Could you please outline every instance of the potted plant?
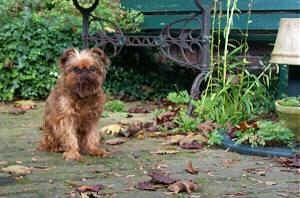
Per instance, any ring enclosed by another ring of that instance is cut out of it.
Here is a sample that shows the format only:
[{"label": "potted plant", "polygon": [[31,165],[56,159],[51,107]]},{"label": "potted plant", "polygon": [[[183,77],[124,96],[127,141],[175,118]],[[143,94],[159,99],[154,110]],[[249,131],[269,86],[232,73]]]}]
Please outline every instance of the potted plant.
[{"label": "potted plant", "polygon": [[279,117],[279,118],[285,126],[289,128],[295,133],[296,139],[296,140],[300,141],[300,96],[296,97],[287,97],[280,100],[277,100],[275,103],[276,110]]}]

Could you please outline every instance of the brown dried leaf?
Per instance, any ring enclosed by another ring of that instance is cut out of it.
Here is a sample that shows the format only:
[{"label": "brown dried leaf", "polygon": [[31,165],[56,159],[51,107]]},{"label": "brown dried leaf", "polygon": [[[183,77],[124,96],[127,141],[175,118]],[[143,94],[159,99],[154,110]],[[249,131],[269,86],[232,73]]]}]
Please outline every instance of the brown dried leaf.
[{"label": "brown dried leaf", "polygon": [[18,115],[25,114],[26,112],[26,111],[21,109],[15,108],[13,109],[8,112],[9,114]]},{"label": "brown dried leaf", "polygon": [[175,108],[177,109],[174,109],[171,111],[164,112],[157,116],[156,118],[156,122],[159,126],[160,125],[166,122],[173,121],[173,120],[177,114],[179,112],[180,108]]},{"label": "brown dried leaf", "polygon": [[193,167],[192,161],[189,161],[188,164],[187,164],[185,169],[186,171],[187,172],[191,174],[198,174],[199,170],[198,172],[198,169]]},{"label": "brown dried leaf", "polygon": [[138,132],[143,129],[143,123],[139,121],[134,122],[130,123],[127,129],[127,132],[129,133],[122,134],[126,137],[132,136],[134,135]]},{"label": "brown dried leaf", "polygon": [[117,145],[125,143],[127,140],[124,138],[115,138],[107,140],[106,139],[105,143],[111,145]]},{"label": "brown dried leaf", "polygon": [[175,183],[168,186],[168,190],[177,194],[178,193],[182,192],[186,192],[190,194],[191,193],[197,191],[199,189],[199,185],[193,182],[193,181],[181,180],[183,181],[178,181]]},{"label": "brown dried leaf", "polygon": [[2,172],[8,173],[14,176],[24,176],[31,173],[32,169],[28,167],[20,165],[12,165],[5,168],[1,168]]},{"label": "brown dried leaf", "polygon": [[173,145],[179,145],[179,142],[183,140],[186,136],[182,135],[173,135],[175,136],[170,136],[168,137],[166,143],[164,144]]},{"label": "brown dried leaf", "polygon": [[221,161],[223,162],[222,163],[224,167],[228,168],[232,166],[237,162],[240,160],[234,159],[225,159]]},{"label": "brown dried leaf", "polygon": [[278,161],[282,166],[290,168],[300,168],[300,153],[296,153],[292,159],[291,158],[281,157],[277,159],[277,163]]},{"label": "brown dried leaf", "polygon": [[201,134],[196,134],[198,135],[195,135],[191,138],[199,142],[200,143],[207,143],[208,139],[209,138]]},{"label": "brown dried leaf", "polygon": [[275,185],[278,184],[274,181],[266,181],[265,184],[268,185]]},{"label": "brown dried leaf", "polygon": [[159,130],[157,125],[153,122],[145,122],[147,123],[143,123],[143,127],[145,131],[150,132],[154,132]]},{"label": "brown dried leaf", "polygon": [[170,130],[176,128],[177,125],[175,125],[177,124],[172,121],[168,121],[163,123],[162,122],[161,126],[166,129]]},{"label": "brown dried leaf", "polygon": [[293,158],[293,162],[292,162],[291,166],[296,168],[300,168],[300,152],[299,152],[295,154]]},{"label": "brown dried leaf", "polygon": [[234,138],[235,136],[235,134],[237,130],[232,124],[231,122],[227,122],[226,124],[227,134],[228,134],[230,138]]},{"label": "brown dried leaf", "polygon": [[214,122],[210,120],[208,120],[204,122],[199,124],[197,128],[202,132],[207,135],[212,132],[217,128],[217,124]]},{"label": "brown dried leaf", "polygon": [[178,150],[170,149],[161,149],[163,150],[160,149],[155,151],[149,152],[152,154],[164,155],[169,154],[175,154],[180,152]]},{"label": "brown dried leaf", "polygon": [[179,142],[179,146],[184,149],[202,149],[202,146],[197,140],[185,138],[186,139],[184,139]]},{"label": "brown dried leaf", "polygon": [[136,188],[140,190],[144,190],[155,191],[156,189],[152,183],[150,182],[152,181],[142,181],[144,182],[139,182],[135,185],[135,189]]},{"label": "brown dried leaf", "polygon": [[151,182],[155,184],[163,184],[168,185],[176,182],[177,180],[172,178],[166,173],[160,170],[156,170],[158,169],[154,170],[148,173],[148,174],[151,178]]},{"label": "brown dried leaf", "polygon": [[77,191],[81,193],[86,192],[98,192],[104,188],[105,187],[101,184],[97,184],[95,185],[83,185],[76,188],[76,192]]},{"label": "brown dried leaf", "polygon": [[147,108],[143,106],[136,106],[138,107],[133,107],[128,109],[128,112],[131,113],[150,113],[150,110]]},{"label": "brown dried leaf", "polygon": [[16,101],[14,104],[15,107],[23,111],[28,111],[28,110],[36,108],[37,105],[32,101],[30,100],[19,100],[21,101]]},{"label": "brown dried leaf", "polygon": [[111,135],[115,136],[120,134],[121,132],[125,130],[125,129],[124,125],[120,124],[113,124],[105,126],[100,129],[100,133],[103,135]]},{"label": "brown dried leaf", "polygon": [[257,122],[255,121],[244,121],[240,123],[235,127],[239,130],[242,131],[246,131],[247,129],[254,128],[258,128]]}]

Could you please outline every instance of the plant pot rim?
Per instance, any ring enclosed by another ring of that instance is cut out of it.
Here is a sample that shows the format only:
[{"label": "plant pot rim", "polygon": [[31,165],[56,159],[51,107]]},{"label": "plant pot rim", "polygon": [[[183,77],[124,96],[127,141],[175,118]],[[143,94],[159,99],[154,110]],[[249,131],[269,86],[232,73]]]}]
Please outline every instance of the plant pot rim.
[{"label": "plant pot rim", "polygon": [[279,103],[280,100],[276,100],[275,103],[276,111],[283,113],[292,114],[300,114],[300,107],[289,106],[285,106],[280,104]]}]

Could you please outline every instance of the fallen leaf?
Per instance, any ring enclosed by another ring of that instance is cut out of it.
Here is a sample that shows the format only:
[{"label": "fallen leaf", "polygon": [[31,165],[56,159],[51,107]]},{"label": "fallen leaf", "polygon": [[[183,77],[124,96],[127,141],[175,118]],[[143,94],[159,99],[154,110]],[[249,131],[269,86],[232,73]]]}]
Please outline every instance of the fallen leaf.
[{"label": "fallen leaf", "polygon": [[199,124],[197,128],[206,135],[208,136],[208,134],[212,132],[217,128],[217,124],[214,122],[210,120],[208,120],[204,122]]},{"label": "fallen leaf", "polygon": [[227,168],[231,167],[232,166],[237,162],[240,160],[234,159],[225,159],[223,160],[222,161],[222,165]]},{"label": "fallen leaf", "polygon": [[27,112],[25,110],[14,108],[14,109],[9,111],[8,113],[10,114],[17,115],[25,114]]},{"label": "fallen leaf", "polygon": [[268,185],[276,185],[277,183],[273,181],[266,181],[265,184]]},{"label": "fallen leaf", "polygon": [[179,146],[184,149],[201,149],[202,147],[202,145],[196,140],[185,139],[181,141],[180,140]]},{"label": "fallen leaf", "polygon": [[163,144],[172,145],[179,145],[179,142],[187,136],[181,135],[173,135],[175,136],[170,136],[168,137],[166,142]]},{"label": "fallen leaf", "polygon": [[100,130],[100,133],[103,135],[111,135],[116,136],[118,135],[123,131],[127,129],[123,126],[125,125],[119,124],[110,124],[112,125],[108,125],[104,127],[103,126]]},{"label": "fallen leaf", "polygon": [[1,168],[2,172],[8,173],[14,176],[24,176],[31,173],[32,169],[28,167],[20,165],[12,165],[5,168]]},{"label": "fallen leaf", "polygon": [[241,131],[246,131],[247,129],[254,128],[258,128],[257,122],[255,121],[245,121],[241,122],[237,125],[236,126],[237,129]]},{"label": "fallen leaf", "polygon": [[200,143],[207,143],[208,139],[209,138],[201,134],[196,134],[198,135],[195,135],[191,138],[199,142]]},{"label": "fallen leaf", "polygon": [[8,163],[8,161],[0,161],[0,166],[6,166]]},{"label": "fallen leaf", "polygon": [[300,168],[300,153],[296,153],[293,158],[279,157],[276,161],[280,163],[282,166],[290,168]]},{"label": "fallen leaf", "polygon": [[32,101],[30,100],[22,100],[14,102],[14,106],[19,109],[24,111],[28,111],[28,110],[36,108],[37,105]]},{"label": "fallen leaf", "polygon": [[111,145],[117,145],[125,143],[127,140],[124,138],[115,138],[107,140],[106,139],[105,143]]},{"label": "fallen leaf", "polygon": [[181,108],[176,108],[178,109],[175,109],[171,111],[164,112],[157,116],[156,119],[156,123],[160,125],[166,122],[173,121],[173,120],[177,114],[180,109]]},{"label": "fallen leaf", "polygon": [[300,168],[300,152],[299,152],[295,154],[293,158],[293,160],[291,166],[296,168]]},{"label": "fallen leaf", "polygon": [[95,184],[97,185],[83,185],[76,188],[76,191],[81,192],[79,193],[86,192],[98,192],[104,188],[104,186],[100,184]]},{"label": "fallen leaf", "polygon": [[130,118],[135,117],[131,114],[127,114],[126,117],[126,118]]},{"label": "fallen leaf", "polygon": [[173,129],[177,127],[177,124],[172,121],[168,121],[163,123],[162,122],[161,126],[166,129],[169,130]]},{"label": "fallen leaf", "polygon": [[30,159],[34,162],[38,161],[39,160],[35,157],[33,157]]},{"label": "fallen leaf", "polygon": [[143,126],[144,130],[150,132],[154,132],[159,130],[158,126],[153,122],[146,122],[148,123],[144,123]]},{"label": "fallen leaf", "polygon": [[231,192],[229,193],[223,194],[227,196],[225,197],[238,197],[243,198],[247,196],[247,193],[245,192]]},{"label": "fallen leaf", "polygon": [[180,152],[178,150],[170,149],[161,149],[163,150],[159,150],[150,152],[152,154],[164,155],[167,154],[175,154]]},{"label": "fallen leaf", "polygon": [[136,188],[140,190],[144,190],[155,191],[156,189],[152,183],[150,182],[152,181],[142,181],[144,182],[139,182],[135,185],[135,189]]},{"label": "fallen leaf", "polygon": [[151,182],[155,184],[163,184],[168,185],[176,182],[177,180],[170,177],[169,174],[166,173],[160,170],[156,170],[158,169],[154,170],[148,173],[148,176],[152,177],[151,178]]},{"label": "fallen leaf", "polygon": [[124,134],[126,133],[122,134],[126,137],[132,136],[136,134],[138,132],[143,129],[143,123],[139,121],[134,122],[130,123],[127,129],[127,130],[128,133]]},{"label": "fallen leaf", "polygon": [[266,176],[266,171],[258,171],[256,174],[260,176]]},{"label": "fallen leaf", "polygon": [[136,106],[138,107],[133,107],[128,109],[128,112],[131,113],[148,113],[151,111],[149,109],[143,106]]},{"label": "fallen leaf", "polygon": [[187,164],[185,169],[186,171],[187,172],[191,174],[198,174],[199,170],[198,172],[198,169],[194,168],[192,162],[193,161],[189,161],[188,164]]},{"label": "fallen leaf", "polygon": [[178,193],[183,192],[187,192],[189,194],[198,190],[199,189],[199,185],[193,182],[194,181],[189,181],[183,180],[182,181],[178,181],[175,183],[168,186],[168,190],[177,194]]}]

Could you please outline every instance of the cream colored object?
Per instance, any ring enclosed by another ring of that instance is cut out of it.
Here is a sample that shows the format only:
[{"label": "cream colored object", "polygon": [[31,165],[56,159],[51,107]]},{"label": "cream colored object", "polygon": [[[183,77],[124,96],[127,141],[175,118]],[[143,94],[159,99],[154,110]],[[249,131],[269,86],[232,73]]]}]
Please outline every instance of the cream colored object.
[{"label": "cream colored object", "polygon": [[273,63],[281,64],[294,65],[300,65],[300,18],[282,18],[280,21],[280,25],[279,30],[277,34],[276,42],[272,53],[270,62]]}]

